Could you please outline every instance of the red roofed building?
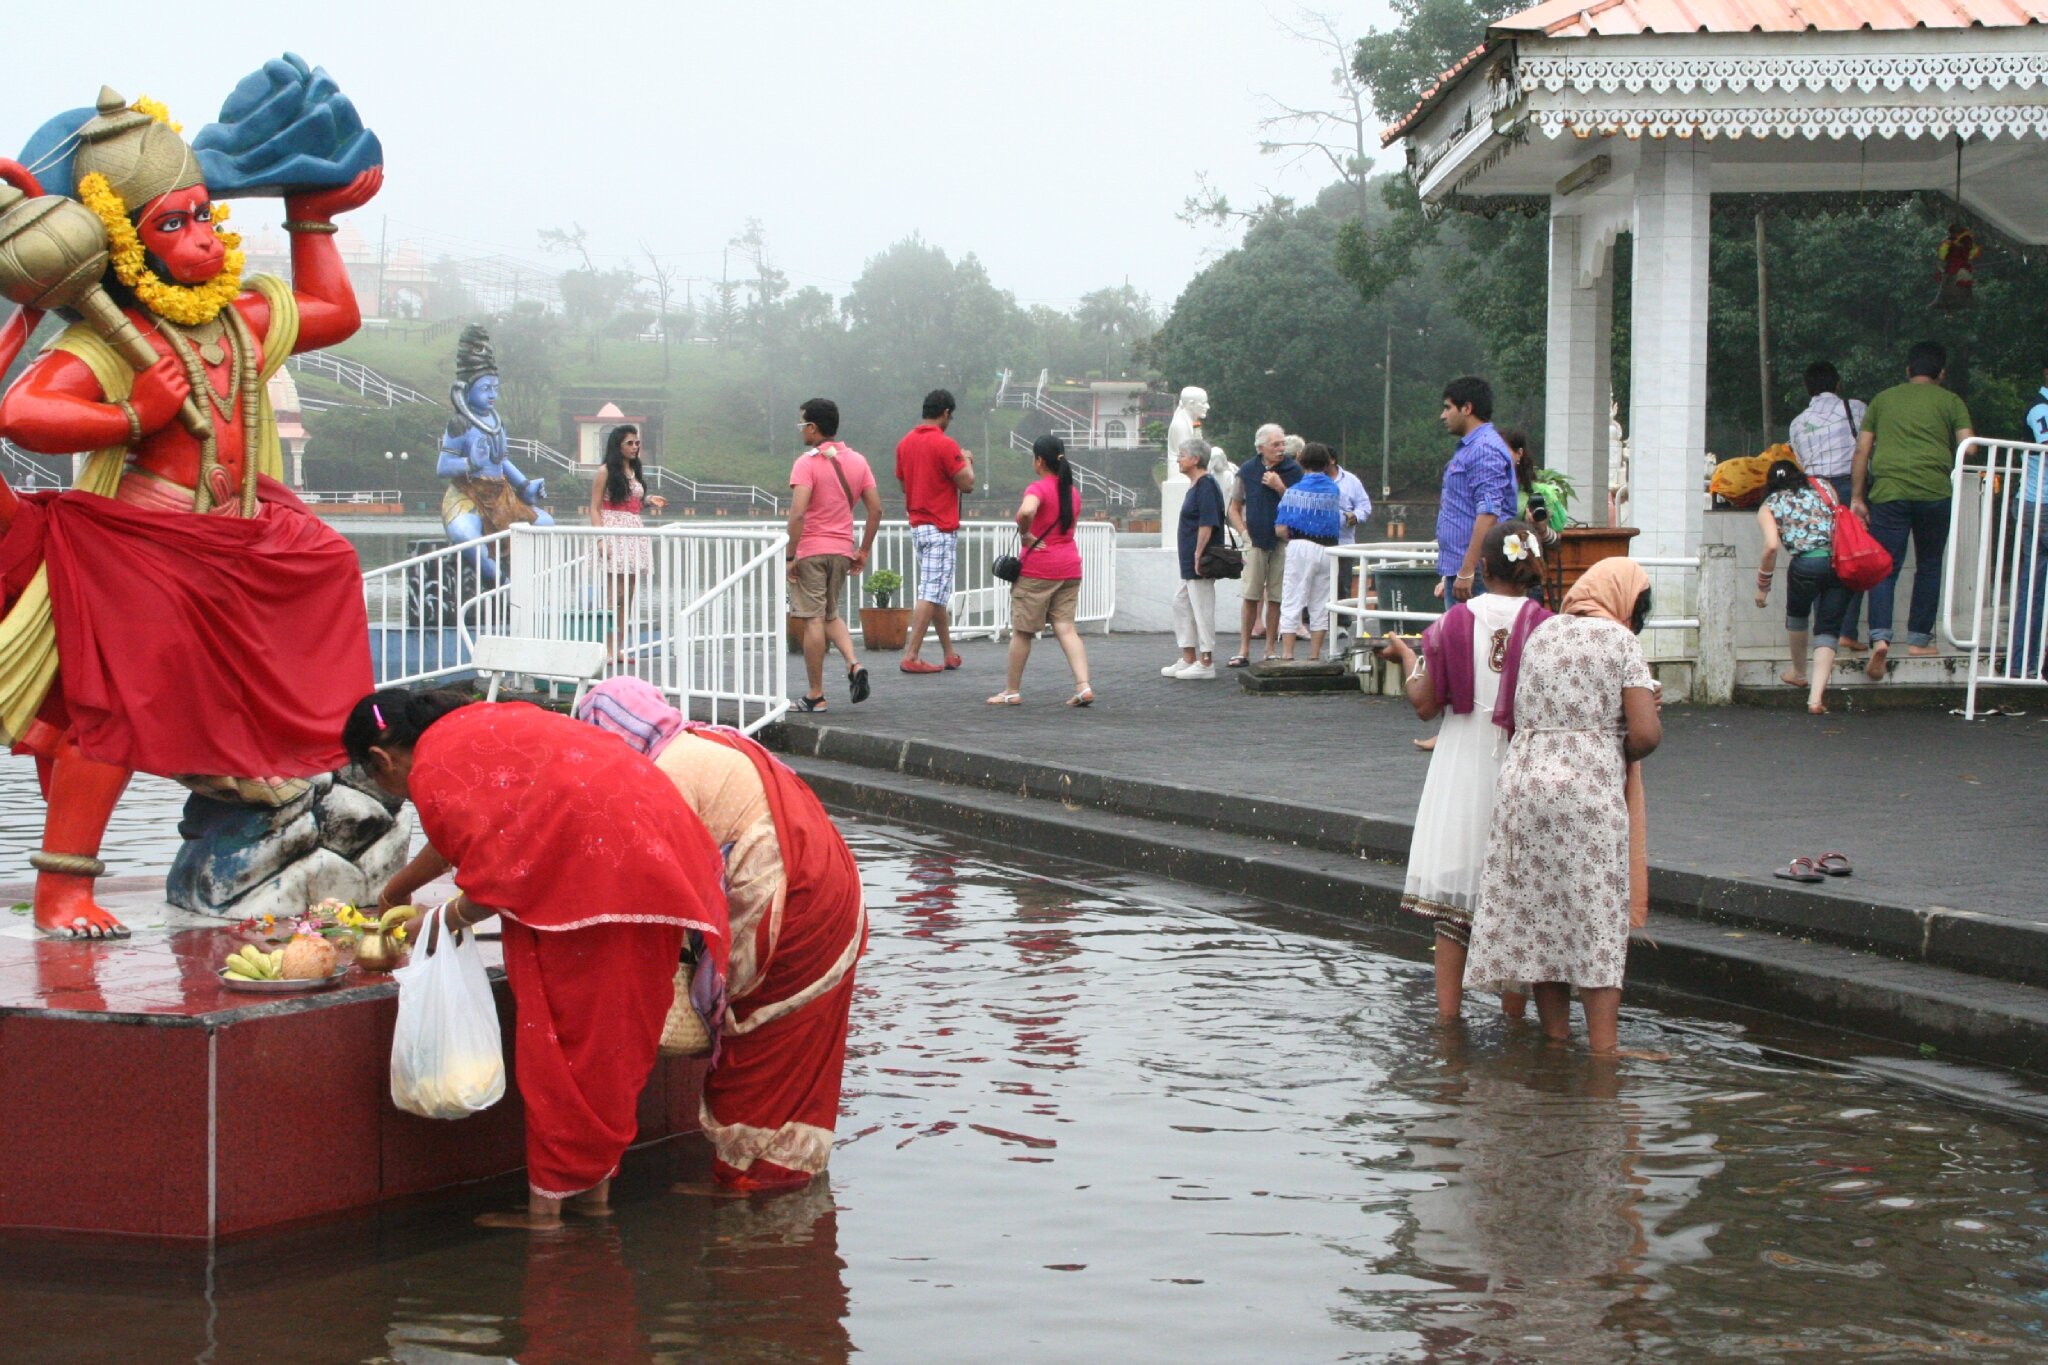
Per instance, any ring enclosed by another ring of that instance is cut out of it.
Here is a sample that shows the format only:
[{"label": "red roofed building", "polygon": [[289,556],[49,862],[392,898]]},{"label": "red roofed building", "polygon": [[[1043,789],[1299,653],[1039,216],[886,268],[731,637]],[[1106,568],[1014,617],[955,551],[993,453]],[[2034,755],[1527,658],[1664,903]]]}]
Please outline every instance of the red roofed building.
[{"label": "red roofed building", "polygon": [[1450,208],[1548,213],[1551,236],[1545,461],[1566,467],[1583,489],[1607,487],[1613,242],[1622,231],[1633,234],[1631,373],[1656,379],[1634,385],[1627,425],[1632,445],[1628,520],[1642,529],[1633,552],[1646,557],[1698,555],[1704,506],[1709,215],[1717,206],[1753,214],[1764,202],[1795,210],[1832,194],[1840,205],[1895,202],[1902,194],[1957,194],[1975,226],[2021,243],[2048,244],[2048,0],[1551,0],[1499,21],[1384,137],[1405,143],[1408,169],[1426,203]]}]

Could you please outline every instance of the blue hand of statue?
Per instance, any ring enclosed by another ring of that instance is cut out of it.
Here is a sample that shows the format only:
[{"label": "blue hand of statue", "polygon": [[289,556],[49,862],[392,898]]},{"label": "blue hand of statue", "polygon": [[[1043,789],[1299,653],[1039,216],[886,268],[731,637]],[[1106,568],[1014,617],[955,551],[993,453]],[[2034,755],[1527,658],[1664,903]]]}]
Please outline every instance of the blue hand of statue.
[{"label": "blue hand of statue", "polygon": [[546,499],[545,479],[535,478],[528,481],[524,490],[525,500],[530,504],[536,504]]}]

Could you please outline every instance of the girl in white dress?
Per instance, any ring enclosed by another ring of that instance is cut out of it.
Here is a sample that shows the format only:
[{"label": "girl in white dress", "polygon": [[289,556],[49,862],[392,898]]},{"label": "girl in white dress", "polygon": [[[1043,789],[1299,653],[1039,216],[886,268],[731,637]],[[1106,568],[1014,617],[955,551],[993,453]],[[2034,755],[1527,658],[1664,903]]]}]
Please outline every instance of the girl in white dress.
[{"label": "girl in white dress", "polygon": [[[1472,918],[1478,899],[1492,819],[1496,781],[1513,731],[1513,697],[1522,644],[1550,613],[1527,595],[1541,580],[1540,543],[1529,524],[1511,520],[1492,527],[1482,545],[1482,593],[1454,606],[1424,633],[1422,658],[1397,636],[1380,649],[1381,658],[1398,660],[1407,678],[1406,695],[1422,720],[1443,717],[1417,814],[1401,907],[1434,923],[1436,990],[1439,1018],[1448,1021],[1459,1017]],[[1503,1008],[1511,1018],[1523,1017],[1525,995],[1504,989]]]}]

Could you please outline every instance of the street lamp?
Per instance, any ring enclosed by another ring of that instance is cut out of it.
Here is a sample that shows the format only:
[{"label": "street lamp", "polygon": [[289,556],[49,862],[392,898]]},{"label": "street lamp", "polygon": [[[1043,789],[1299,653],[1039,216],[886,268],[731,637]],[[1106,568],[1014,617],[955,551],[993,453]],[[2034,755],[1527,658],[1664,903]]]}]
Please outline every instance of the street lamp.
[{"label": "street lamp", "polygon": [[1383,372],[1382,472],[1382,502],[1391,499],[1390,475],[1390,430],[1393,326],[1389,322],[1386,332],[1386,345]]}]

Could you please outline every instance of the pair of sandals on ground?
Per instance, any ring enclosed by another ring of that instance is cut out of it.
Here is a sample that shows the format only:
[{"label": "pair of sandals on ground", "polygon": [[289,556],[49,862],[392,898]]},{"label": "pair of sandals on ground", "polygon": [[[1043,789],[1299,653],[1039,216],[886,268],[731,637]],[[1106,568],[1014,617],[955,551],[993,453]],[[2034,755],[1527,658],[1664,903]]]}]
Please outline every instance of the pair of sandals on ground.
[{"label": "pair of sandals on ground", "polygon": [[1830,877],[1845,877],[1854,874],[1847,855],[1839,852],[1828,852],[1816,857],[1794,857],[1787,866],[1776,869],[1773,875],[1779,879],[1802,883],[1822,883]]}]

